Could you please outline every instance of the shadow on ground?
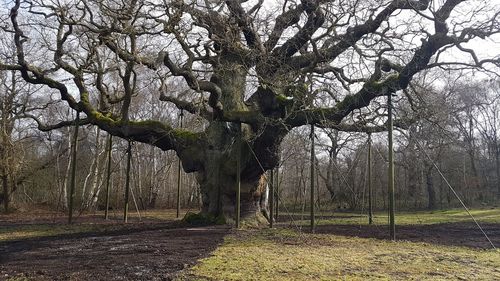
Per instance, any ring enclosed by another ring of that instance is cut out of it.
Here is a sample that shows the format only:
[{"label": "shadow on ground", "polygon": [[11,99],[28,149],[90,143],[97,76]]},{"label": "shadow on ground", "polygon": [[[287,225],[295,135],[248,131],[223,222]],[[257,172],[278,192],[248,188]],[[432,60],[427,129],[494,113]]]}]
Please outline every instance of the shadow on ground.
[{"label": "shadow on ground", "polygon": [[170,280],[180,271],[196,263],[198,259],[208,256],[223,241],[223,237],[230,232],[229,228],[223,226],[201,227],[179,227],[179,223],[143,224],[128,229],[105,232],[71,234],[20,240],[0,243],[0,280],[16,276],[39,280]]},{"label": "shadow on ground", "polygon": [[[473,222],[469,223],[460,222],[460,223],[427,224],[417,225],[402,225],[396,227],[396,236],[397,240],[405,240],[413,242],[423,242],[441,245],[454,246],[461,246],[473,248],[479,248],[490,249],[491,245],[477,226]],[[320,225],[316,227],[316,233],[323,234],[329,234],[367,238],[385,239],[389,239],[389,231],[387,225],[358,225],[337,224],[333,225]],[[491,223],[480,224],[484,230],[496,247],[500,247],[500,224]]]}]

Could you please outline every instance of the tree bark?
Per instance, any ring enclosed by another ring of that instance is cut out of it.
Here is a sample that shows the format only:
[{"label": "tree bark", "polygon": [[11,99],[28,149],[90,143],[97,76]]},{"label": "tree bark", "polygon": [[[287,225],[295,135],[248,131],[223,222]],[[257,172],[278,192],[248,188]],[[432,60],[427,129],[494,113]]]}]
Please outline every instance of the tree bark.
[{"label": "tree bark", "polygon": [[500,145],[496,140],[497,138],[495,137],[495,160],[497,183],[496,181],[497,187],[497,200],[500,201]]},{"label": "tree bark", "polygon": [[7,213],[9,210],[9,204],[10,198],[8,181],[8,177],[5,173],[1,176],[2,180],[2,188],[3,192],[1,197],[2,197],[4,208],[5,213]]},{"label": "tree bark", "polygon": [[61,195],[63,210],[67,210],[69,209],[68,194],[68,187],[71,183],[70,184],[71,179],[70,179],[72,155],[73,149],[73,145],[71,135],[71,129],[69,126],[67,132],[68,150],[68,154],[67,163],[65,171],[62,182],[61,191],[62,195]]},{"label": "tree bark", "polygon": [[337,195],[335,188],[336,182],[335,176],[336,172],[334,171],[336,163],[336,155],[334,152],[334,148],[332,147],[329,151],[328,167],[327,168],[326,174],[326,178],[324,178],[325,185],[330,195],[330,200],[332,203],[335,199]]},{"label": "tree bark", "polygon": [[108,140],[107,151],[106,155],[107,155],[106,179],[106,184],[105,205],[105,219],[107,220],[109,217],[109,210],[110,190],[111,171],[112,155],[112,150],[113,144],[112,135],[108,135]]},{"label": "tree bark", "polygon": [[131,174],[130,176],[131,169],[132,151],[132,144],[130,140],[128,141],[127,154],[127,159],[125,185],[124,207],[124,215],[123,220],[126,224],[128,221],[128,213],[129,203],[130,183]]},{"label": "tree bark", "polygon": [[71,161],[71,169],[70,190],[69,201],[68,208],[69,206],[68,223],[70,224],[72,223],[74,203],[74,199],[76,184],[76,171],[77,159],[78,145],[79,117],[80,113],[78,111],[76,114],[76,120],[74,128],[74,132],[72,144]]},{"label": "tree bark", "polygon": [[426,179],[426,184],[428,196],[428,204],[427,209],[432,210],[436,208],[436,194],[433,181],[433,168],[434,168],[432,164],[426,164],[426,175],[425,173]]},{"label": "tree bark", "polygon": [[[196,178],[201,188],[202,202],[201,212],[217,217],[222,216],[228,224],[234,222],[236,211],[236,167],[239,150],[236,142],[239,132],[239,122],[232,122],[212,121],[205,131],[206,143],[196,149],[185,150],[177,153],[182,161],[182,165],[185,172],[196,172]],[[241,126],[241,191],[240,195],[241,203],[240,215],[242,220],[255,219],[266,223],[263,214],[267,213],[267,206],[263,206],[262,203],[268,204],[270,200],[260,200],[265,196],[267,191],[264,176],[265,172],[276,167],[278,163],[279,144],[286,133],[285,127],[276,125],[268,125],[256,136],[256,128],[244,123]],[[216,82],[224,94],[218,98],[226,112],[248,112],[248,107],[243,101],[245,90],[245,78],[248,71],[240,65],[234,64],[229,61],[224,61],[214,72],[211,81]],[[192,160],[197,155],[200,164],[195,166]]]},{"label": "tree bark", "polygon": [[[199,179],[201,179],[200,183],[202,196],[202,213],[210,214],[216,217],[222,216],[228,224],[232,222],[236,213],[236,190],[233,188],[237,185],[235,180],[231,175],[221,174],[218,178],[217,174],[198,174]],[[260,218],[261,214],[265,216],[268,211],[261,203],[268,205],[267,195],[267,188],[264,180],[259,180],[252,182],[244,181],[242,177],[240,200],[241,200],[240,211],[241,219]]]},{"label": "tree bark", "polygon": [[[85,182],[84,187],[82,194],[82,210],[86,210],[90,207],[95,207],[100,191],[102,184],[102,175],[101,171],[105,162],[101,159],[103,154],[105,154],[105,149],[101,150],[100,129],[96,127],[96,138],[95,153],[92,162],[90,170]],[[85,194],[85,190],[87,185],[87,179],[91,180],[90,181],[90,186],[88,190],[88,194]]]}]

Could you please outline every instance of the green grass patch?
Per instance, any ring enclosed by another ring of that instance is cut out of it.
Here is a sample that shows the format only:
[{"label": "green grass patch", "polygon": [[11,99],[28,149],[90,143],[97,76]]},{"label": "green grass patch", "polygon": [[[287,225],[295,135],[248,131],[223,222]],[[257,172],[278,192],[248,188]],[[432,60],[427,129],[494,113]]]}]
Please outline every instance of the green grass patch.
[{"label": "green grass patch", "polygon": [[[104,212],[97,212],[92,215],[83,215],[81,218],[75,217],[75,223],[70,225],[65,223],[46,223],[55,219],[67,218],[63,215],[58,213],[49,213],[39,214],[35,217],[31,217],[29,213],[17,213],[6,215],[2,215],[0,219],[11,223],[6,226],[0,227],[0,242],[52,236],[65,235],[84,233],[100,233],[132,229],[140,227],[137,223],[140,217],[143,222],[166,222],[176,220],[176,214],[175,210],[148,210],[139,214],[135,212],[128,215],[130,223],[126,224],[122,224],[122,216],[121,212],[114,212],[110,213],[110,220],[104,220]],[[84,222],[77,222],[80,218]]]},{"label": "green grass patch", "polygon": [[215,251],[212,256],[205,259],[178,278],[182,280],[451,280],[500,280],[500,252],[491,250],[477,250],[468,248],[433,245],[424,243],[397,242],[319,234],[304,234],[288,229],[270,229],[258,231],[241,231],[226,237],[224,244]]},{"label": "green grass patch", "polygon": [[21,225],[5,227],[0,230],[0,242],[18,240],[33,238],[73,234],[99,232],[105,232],[117,230],[126,228],[122,225],[110,225],[88,224],[57,225],[53,224],[34,224],[32,225]]},{"label": "green grass patch", "polygon": [[[423,211],[411,212],[396,212],[396,224],[401,225],[411,225],[432,224],[447,223],[472,222],[472,219],[464,209],[454,209],[450,210]],[[345,224],[363,225],[368,224],[368,217],[366,212],[318,212],[316,221],[318,225]],[[476,209],[470,210],[471,214],[481,223],[500,223],[500,208],[491,208],[489,209]],[[294,218],[296,223],[300,225],[309,225],[309,214],[304,214],[302,218],[300,213],[282,213],[283,218],[287,220],[291,220],[291,214]],[[384,225],[388,224],[388,217],[386,212],[374,212],[374,223],[378,225]]]},{"label": "green grass patch", "polygon": [[[138,219],[139,217],[144,220],[156,220],[171,221],[179,219],[181,219],[183,215],[188,211],[186,210],[181,210],[181,218],[176,218],[176,210],[174,209],[165,209],[167,210],[159,209],[153,209],[155,210],[140,211],[140,215],[135,211],[130,211],[129,214],[129,218],[131,218]],[[121,219],[124,211],[120,210],[118,215]],[[104,214],[104,211],[100,213]]]}]

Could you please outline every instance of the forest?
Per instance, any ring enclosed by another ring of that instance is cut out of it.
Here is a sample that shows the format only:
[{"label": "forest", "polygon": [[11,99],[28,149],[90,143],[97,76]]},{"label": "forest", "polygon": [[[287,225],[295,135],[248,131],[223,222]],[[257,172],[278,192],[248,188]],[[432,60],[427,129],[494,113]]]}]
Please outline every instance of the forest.
[{"label": "forest", "polygon": [[480,0],[227,0],[67,0],[5,0],[0,6],[0,280],[437,280],[500,280],[500,275],[500,175],[500,2]]}]

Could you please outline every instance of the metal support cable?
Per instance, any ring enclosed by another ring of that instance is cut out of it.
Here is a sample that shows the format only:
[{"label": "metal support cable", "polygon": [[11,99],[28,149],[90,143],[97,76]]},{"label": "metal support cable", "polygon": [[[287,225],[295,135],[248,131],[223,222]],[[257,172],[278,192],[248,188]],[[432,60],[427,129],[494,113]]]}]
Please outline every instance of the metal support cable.
[{"label": "metal support cable", "polygon": [[449,182],[438,166],[435,162],[430,156],[428,152],[424,149],[423,145],[416,139],[414,139],[416,143],[420,148],[429,160],[431,163],[436,169],[441,177],[457,199],[468,214],[485,237],[491,245],[493,249],[497,249],[489,237],[476,219],[472,214],[465,204],[456,191]]}]

